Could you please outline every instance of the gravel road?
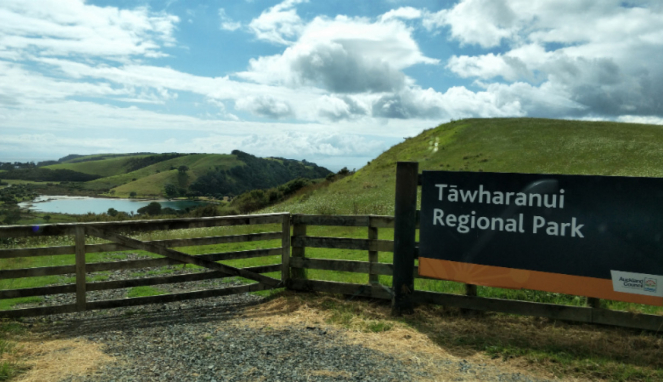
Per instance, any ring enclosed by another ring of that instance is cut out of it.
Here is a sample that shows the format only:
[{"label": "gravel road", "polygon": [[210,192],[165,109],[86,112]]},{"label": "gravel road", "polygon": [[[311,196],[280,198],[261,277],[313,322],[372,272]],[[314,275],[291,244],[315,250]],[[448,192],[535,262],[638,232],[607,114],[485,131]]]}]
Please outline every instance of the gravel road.
[{"label": "gravel road", "polygon": [[[59,382],[87,381],[112,382],[129,381],[370,381],[467,381],[541,382],[545,380],[484,363],[450,357],[435,362],[435,370],[424,367],[410,360],[375,350],[349,341],[345,329],[328,326],[308,326],[303,323],[282,327],[269,325],[269,315],[258,324],[245,314],[246,309],[261,303],[262,297],[248,294],[100,311],[56,315],[23,320],[40,324],[34,326],[34,330],[49,338],[64,339],[82,339],[101,345],[105,353],[113,357],[114,361],[85,376],[67,377]],[[210,287],[210,281],[188,283],[187,288],[177,287],[177,291]],[[71,296],[53,296],[49,302],[65,302]],[[118,295],[95,295],[95,299],[118,298]],[[111,278],[127,278],[119,273]]]}]

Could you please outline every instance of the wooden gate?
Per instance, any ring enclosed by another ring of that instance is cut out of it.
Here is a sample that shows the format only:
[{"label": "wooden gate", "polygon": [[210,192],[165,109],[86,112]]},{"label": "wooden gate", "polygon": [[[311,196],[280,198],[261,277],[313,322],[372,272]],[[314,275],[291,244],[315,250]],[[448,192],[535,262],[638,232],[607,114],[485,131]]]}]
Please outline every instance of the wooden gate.
[{"label": "wooden gate", "polygon": [[[76,304],[0,311],[0,317],[32,316],[157,303],[161,303],[207,297],[220,296],[281,287],[289,272],[288,261],[290,250],[290,213],[280,214],[162,220],[97,223],[55,224],[41,226],[16,226],[0,227],[0,238],[39,237],[69,235],[75,237],[75,246],[67,246],[7,249],[0,250],[0,260],[75,254],[75,265],[11,269],[0,270],[0,279],[5,279],[75,274],[75,284],[29,288],[0,290],[0,299],[4,299],[70,293],[76,293]],[[257,282],[236,287],[126,299],[88,302],[86,298],[87,291],[94,291],[221,278],[236,276]],[[214,236],[154,241],[140,241],[120,232],[136,233],[163,230],[176,230],[207,227],[253,225],[278,225],[279,231],[225,236]],[[97,282],[87,282],[86,275],[95,272],[164,266],[177,264],[192,264],[209,269],[211,271],[181,275]],[[266,240],[281,240],[280,247],[199,255],[194,256],[170,248],[177,247],[198,246]],[[134,249],[164,256],[160,258],[110,262],[86,263],[86,254],[103,252],[122,251]],[[216,262],[222,260],[242,259],[276,255],[282,256],[280,264],[247,268],[238,268]],[[86,244],[86,235],[111,241],[103,244]],[[282,278],[276,280],[261,273],[281,271]]]}]

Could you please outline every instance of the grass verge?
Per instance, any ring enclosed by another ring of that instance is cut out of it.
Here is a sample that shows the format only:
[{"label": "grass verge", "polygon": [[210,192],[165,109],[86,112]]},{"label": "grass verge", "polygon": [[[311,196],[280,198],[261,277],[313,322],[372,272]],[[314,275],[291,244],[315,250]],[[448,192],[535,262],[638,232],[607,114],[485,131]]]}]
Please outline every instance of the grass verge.
[{"label": "grass verge", "polygon": [[18,361],[16,354],[16,343],[13,337],[24,332],[23,327],[17,323],[9,321],[2,321],[0,324],[0,381],[6,381],[26,370],[26,367]]}]

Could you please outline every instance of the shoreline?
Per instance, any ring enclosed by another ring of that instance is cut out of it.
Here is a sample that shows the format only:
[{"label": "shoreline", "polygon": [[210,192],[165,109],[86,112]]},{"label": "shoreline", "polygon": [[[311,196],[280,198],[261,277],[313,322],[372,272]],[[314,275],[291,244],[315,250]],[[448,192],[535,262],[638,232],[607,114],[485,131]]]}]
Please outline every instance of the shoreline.
[{"label": "shoreline", "polygon": [[[146,206],[153,202],[157,202],[165,208],[172,208],[176,210],[184,210],[188,208],[195,208],[209,204],[215,204],[208,201],[185,199],[172,199],[158,198],[160,199],[107,197],[60,195],[40,195],[31,200],[18,203],[18,207],[28,213],[56,213],[68,215],[84,215],[90,213],[101,215],[107,213],[108,209],[113,208],[121,212],[130,213],[135,213],[138,209]],[[56,203],[61,201],[72,207],[71,201],[79,201],[91,210],[85,212],[77,211],[81,206],[74,202],[74,204],[79,206],[73,208],[58,206],[47,208],[53,211],[46,211],[42,207],[46,203]],[[138,206],[127,207],[128,205],[123,203],[138,204]],[[121,203],[118,205],[113,206],[113,203]],[[104,207],[99,209],[99,204]],[[184,206],[178,206],[181,202]],[[171,203],[175,205],[168,206]]]}]

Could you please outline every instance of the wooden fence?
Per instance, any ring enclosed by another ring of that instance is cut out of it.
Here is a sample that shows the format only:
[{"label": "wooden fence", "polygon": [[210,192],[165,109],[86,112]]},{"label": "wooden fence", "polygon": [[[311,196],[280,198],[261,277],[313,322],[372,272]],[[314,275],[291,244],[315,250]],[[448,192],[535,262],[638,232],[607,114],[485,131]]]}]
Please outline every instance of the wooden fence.
[{"label": "wooden fence", "polygon": [[[73,304],[1,311],[0,317],[18,317],[33,316],[177,301],[242,293],[267,289],[282,286],[282,280],[261,275],[265,273],[281,271],[282,275],[288,275],[288,269],[283,269],[284,260],[280,264],[245,268],[237,268],[218,263],[219,260],[243,259],[278,255],[288,258],[290,251],[290,214],[261,215],[203,218],[98,223],[54,224],[37,227],[29,226],[10,226],[0,227],[0,238],[33,237],[69,235],[75,237],[75,245],[39,248],[0,249],[0,261],[13,258],[75,254],[75,265],[0,270],[0,279],[5,279],[75,274],[76,284],[7,290],[0,291],[0,299],[75,293],[77,302]],[[86,297],[87,291],[95,291],[222,278],[238,276],[258,282],[234,287],[117,300],[87,301]],[[280,224],[279,231],[240,235],[203,237],[153,241],[140,241],[118,233],[120,232],[141,232],[223,226],[257,225],[259,224]],[[194,264],[212,270],[207,272],[178,275],[98,282],[86,282],[87,273],[174,265],[183,263]],[[208,254],[193,256],[171,249],[175,247],[182,247],[271,240],[281,239],[281,247]],[[162,258],[93,263],[86,264],[86,253],[121,251],[142,250],[164,256]],[[85,244],[86,235],[101,238],[112,242],[101,244]]]},{"label": "wooden fence", "polygon": [[[395,294],[391,287],[379,283],[378,275],[394,276],[395,264],[378,262],[378,252],[394,252],[395,241],[378,239],[379,228],[395,228],[395,218],[390,216],[343,216],[287,214],[275,214],[207,218],[98,223],[45,225],[36,232],[29,226],[0,227],[0,238],[43,235],[76,235],[76,246],[0,250],[0,259],[76,253],[77,265],[24,269],[0,270],[0,279],[76,273],[76,284],[0,291],[0,299],[76,292],[77,303],[68,305],[0,311],[0,317],[31,316],[167,302],[226,295],[283,287],[294,290],[327,292],[389,300],[394,300]],[[663,329],[663,316],[631,313],[600,308],[595,299],[583,307],[477,297],[475,286],[467,285],[465,295],[442,293],[410,289],[401,290],[413,304],[436,304],[474,310],[544,317],[561,320],[610,325],[656,331]],[[128,299],[90,302],[85,300],[86,291],[91,291],[219,278],[229,276],[241,276],[258,282],[242,286]],[[256,224],[281,224],[281,230],[275,232],[142,242],[118,234],[117,232],[138,232],[219,226],[252,225]],[[181,264],[190,263],[213,269],[209,272],[118,281],[86,282],[85,274],[91,272]],[[191,256],[169,248],[174,247],[267,240],[281,239],[281,247]],[[131,250],[144,250],[164,256],[164,258],[85,264],[85,253]],[[351,272],[368,274],[368,284],[345,283],[311,279],[306,277],[305,269]],[[366,239],[311,236],[307,235],[307,228],[314,226],[366,227]],[[310,258],[306,256],[306,248],[324,248],[366,251],[367,261]],[[219,260],[242,259],[281,255],[281,264],[239,269],[219,264]],[[85,233],[113,241],[106,244],[84,244]],[[261,273],[281,271],[281,280],[263,276]],[[411,278],[419,278],[416,265],[412,263]],[[416,242],[412,256],[417,257]]]}]

